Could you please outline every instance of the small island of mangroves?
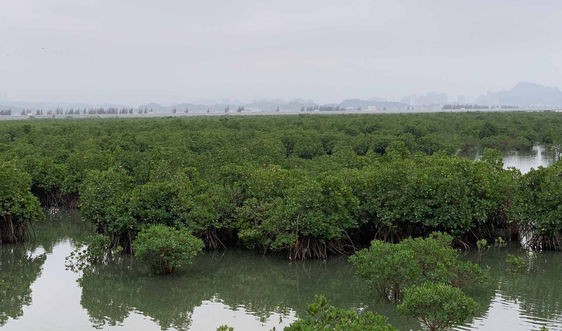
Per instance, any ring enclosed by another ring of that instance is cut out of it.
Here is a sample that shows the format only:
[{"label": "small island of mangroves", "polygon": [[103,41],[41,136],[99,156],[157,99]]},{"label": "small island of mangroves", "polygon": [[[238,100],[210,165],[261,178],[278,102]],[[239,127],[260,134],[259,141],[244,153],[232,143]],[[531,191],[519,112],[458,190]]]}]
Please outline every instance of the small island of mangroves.
[{"label": "small island of mangroves", "polygon": [[[227,330],[391,330],[493,329],[501,325],[516,330],[562,330],[562,287],[559,279],[562,242],[562,112],[472,112],[458,113],[187,117],[182,118],[80,119],[0,121],[0,325],[15,331],[45,325],[50,329],[85,328]],[[527,172],[505,163],[506,156],[535,155],[538,151],[545,163]]]}]

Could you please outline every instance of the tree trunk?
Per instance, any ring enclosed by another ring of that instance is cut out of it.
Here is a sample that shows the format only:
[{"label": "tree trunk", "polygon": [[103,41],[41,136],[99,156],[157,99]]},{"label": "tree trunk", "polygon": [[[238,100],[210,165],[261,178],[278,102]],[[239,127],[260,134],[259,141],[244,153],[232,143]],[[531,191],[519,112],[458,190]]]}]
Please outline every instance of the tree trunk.
[{"label": "tree trunk", "polygon": [[0,224],[0,241],[3,243],[15,243],[18,241],[17,238],[15,228],[12,220],[11,215],[5,215],[4,217],[3,215],[3,220]]}]

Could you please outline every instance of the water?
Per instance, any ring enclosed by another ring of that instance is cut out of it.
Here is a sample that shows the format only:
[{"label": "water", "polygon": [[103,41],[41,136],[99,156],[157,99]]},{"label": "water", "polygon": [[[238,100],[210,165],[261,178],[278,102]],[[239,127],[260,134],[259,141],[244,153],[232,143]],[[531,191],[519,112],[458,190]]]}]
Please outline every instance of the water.
[{"label": "water", "polygon": [[530,151],[516,151],[507,153],[503,155],[504,168],[513,167],[518,169],[524,174],[528,172],[532,169],[538,169],[539,166],[546,167],[550,165],[554,162],[554,156],[551,151],[547,151],[544,147],[539,145],[535,145]]},{"label": "water", "polygon": [[[502,156],[505,169],[510,168],[516,168],[523,174],[527,173],[532,169],[537,169],[540,167],[547,167],[555,162],[555,151],[547,149],[543,146],[539,145],[535,145],[529,150],[512,151],[504,153]],[[475,152],[461,152],[459,155],[475,160],[479,160],[481,157],[481,151]]]},{"label": "water", "polygon": [[[336,306],[347,308],[366,307],[387,316],[399,330],[420,330],[417,320],[402,317],[396,313],[393,305],[376,302],[344,258],[336,258],[325,261],[290,262],[281,256],[266,256],[250,251],[232,251],[206,254],[198,258],[193,265],[182,270],[181,274],[172,276],[155,276],[147,274],[145,269],[130,258],[87,275],[81,275],[65,269],[64,264],[76,241],[92,231],[74,215],[68,215],[61,220],[49,221],[37,228],[38,237],[35,244],[0,247],[0,278],[11,285],[9,292],[0,292],[0,325],[3,330],[86,330],[90,329],[113,330],[215,330],[220,324],[228,324],[238,330],[269,330],[274,327],[280,330],[305,312],[306,306],[316,294],[324,294]],[[465,257],[490,267],[490,284],[468,291],[480,304],[479,316],[459,330],[538,330],[543,324],[553,330],[562,331],[562,253],[530,253],[514,249],[492,249],[482,254],[473,253]],[[507,252],[524,255],[530,254],[528,272],[520,275],[509,274],[505,259]]]},{"label": "water", "polygon": [[[510,249],[492,249],[481,254],[473,253],[469,257],[484,267],[489,267],[491,282],[487,289],[479,289],[468,292],[479,302],[482,313],[467,325],[457,329],[462,330],[539,330],[541,326],[545,326],[552,330],[562,330],[562,280],[560,276],[562,272],[562,252],[530,252],[512,248]],[[527,270],[523,273],[511,273],[505,259],[507,252],[524,257],[527,262]]]},{"label": "water", "polygon": [[[502,157],[504,169],[513,168],[518,169],[523,175],[534,169],[538,169],[540,167],[548,167],[559,159],[559,150],[558,152],[553,148],[546,148],[541,145],[534,145],[531,149],[527,150],[512,151],[503,153]],[[473,160],[480,160],[482,157],[482,151],[459,151],[457,155]]]}]

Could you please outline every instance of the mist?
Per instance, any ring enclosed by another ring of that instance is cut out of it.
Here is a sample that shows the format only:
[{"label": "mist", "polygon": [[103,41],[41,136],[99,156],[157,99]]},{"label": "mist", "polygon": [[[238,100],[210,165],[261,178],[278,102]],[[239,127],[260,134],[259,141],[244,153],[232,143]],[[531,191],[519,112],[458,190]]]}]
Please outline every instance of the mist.
[{"label": "mist", "polygon": [[344,99],[380,97],[397,101],[410,94],[424,95],[429,92],[446,93],[451,100],[463,96],[475,98],[490,91],[509,89],[520,81],[536,82],[549,86],[562,86],[562,43],[558,40],[562,32],[561,3],[557,1],[513,1],[501,0],[479,1],[357,1],[349,2],[329,0],[293,1],[213,1],[83,0],[4,0],[0,4],[0,100],[20,100],[32,102],[76,102],[138,105],[151,102],[167,104],[207,100],[245,102],[263,98],[312,99],[320,103],[339,102]]}]

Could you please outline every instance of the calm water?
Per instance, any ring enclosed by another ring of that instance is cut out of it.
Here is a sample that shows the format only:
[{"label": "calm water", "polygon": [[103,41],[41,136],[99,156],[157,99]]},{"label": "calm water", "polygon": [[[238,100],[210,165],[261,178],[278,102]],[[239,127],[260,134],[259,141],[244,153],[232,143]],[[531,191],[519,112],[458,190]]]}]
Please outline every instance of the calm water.
[{"label": "calm water", "polygon": [[523,173],[527,173],[532,169],[536,169],[540,166],[545,167],[551,165],[554,161],[554,152],[546,150],[543,146],[535,145],[531,151],[518,151],[507,153],[503,156],[504,168],[513,167],[519,169]]},{"label": "calm water", "polygon": [[[0,304],[0,325],[3,330],[84,330],[88,329],[153,330],[215,330],[220,324],[229,324],[237,330],[268,330],[275,326],[279,330],[301,315],[315,294],[324,294],[337,306],[351,308],[366,307],[389,317],[392,323],[401,330],[420,330],[419,324],[414,320],[399,316],[392,305],[375,302],[343,257],[325,261],[289,262],[281,256],[266,256],[246,251],[233,251],[209,254],[199,257],[194,264],[175,276],[151,276],[139,265],[128,259],[117,265],[84,276],[65,269],[64,263],[76,240],[90,231],[77,217],[68,216],[61,220],[47,222],[37,228],[38,237],[35,245],[0,246],[0,277],[11,285],[9,290],[3,292]],[[492,249],[482,254],[474,253],[466,257],[490,267],[490,284],[470,291],[480,304],[479,316],[462,330],[537,330],[545,324],[552,330],[562,330],[562,253],[543,253],[530,255],[528,273],[511,276],[504,261],[507,252],[525,255],[530,254],[519,250]]]},{"label": "calm water", "polygon": [[[524,174],[528,172],[532,169],[538,169],[538,167],[547,167],[555,162],[555,153],[551,150],[546,149],[544,146],[538,145],[534,145],[531,150],[514,151],[505,153],[503,155],[503,161],[505,169],[512,167],[520,170]],[[477,160],[481,158],[480,152],[464,152],[459,155]]]}]

